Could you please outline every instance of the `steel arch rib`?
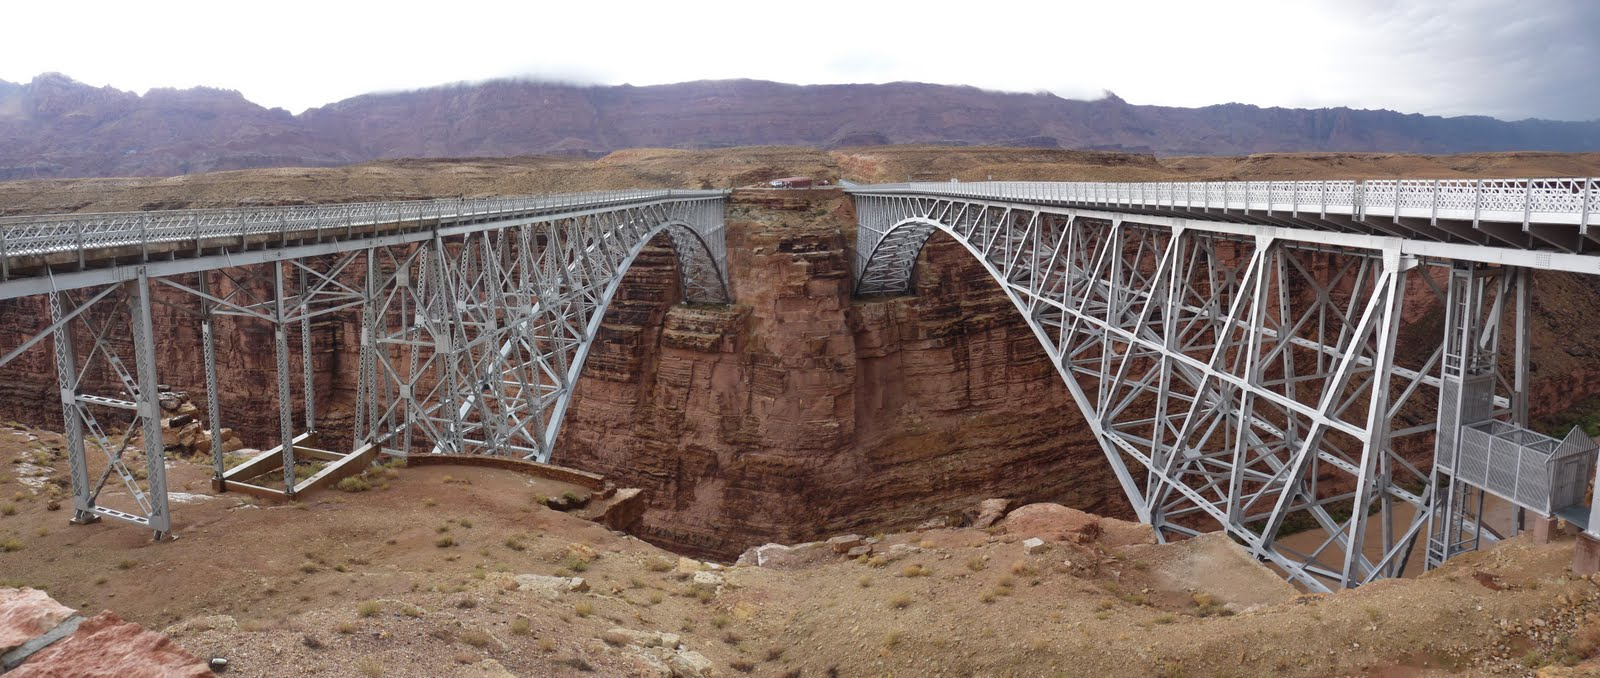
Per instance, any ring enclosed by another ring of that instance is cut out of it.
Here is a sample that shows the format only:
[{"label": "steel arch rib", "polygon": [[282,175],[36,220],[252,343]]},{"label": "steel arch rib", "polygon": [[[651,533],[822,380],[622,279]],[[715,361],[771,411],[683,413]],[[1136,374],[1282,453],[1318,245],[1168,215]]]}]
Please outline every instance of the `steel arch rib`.
[{"label": "steel arch rib", "polygon": [[1001,272],[986,257],[981,249],[953,228],[939,221],[916,217],[898,221],[880,237],[871,254],[862,259],[860,281],[865,281],[870,265],[883,253],[883,247],[897,232],[910,236],[905,243],[913,245],[908,260],[912,262],[935,230],[947,234],[966,248],[1000,286],[1002,290],[1022,315],[1050,358],[1053,365],[1068,388],[1107,457],[1118,480],[1141,522],[1150,523],[1151,515],[1144,496],[1135,483],[1120,455],[1120,449],[1113,445],[1093,407],[1064,360],[1064,353],[1033,314],[1033,304],[1022,298]]},{"label": "steel arch rib", "polygon": [[[1387,400],[1375,397],[1364,428],[1340,419],[1354,392],[1386,396],[1392,365],[1393,327],[1405,265],[1397,251],[1383,250],[1381,276],[1375,277],[1359,326],[1389,328],[1375,339],[1382,349],[1363,363],[1364,331],[1351,335],[1330,386],[1342,395],[1312,407],[1261,386],[1260,368],[1290,345],[1304,349],[1285,328],[1270,329],[1262,320],[1262,304],[1273,281],[1266,267],[1282,252],[1274,236],[1257,235],[1248,262],[1234,269],[1230,308],[1217,310],[1201,327],[1213,333],[1216,345],[1204,347],[1210,359],[1196,360],[1193,347],[1175,346],[1173,324],[1196,321],[1165,311],[1153,326],[1150,313],[1158,303],[1187,307],[1170,267],[1189,247],[1216,248],[1215,241],[1189,235],[1180,227],[1162,231],[1112,217],[1105,226],[1087,225],[1075,214],[1063,215],[1059,234],[1043,238],[1039,215],[992,207],[875,197],[859,208],[862,240],[873,239],[857,262],[857,293],[903,292],[909,289],[913,264],[932,233],[940,230],[962,244],[1000,286],[1038,338],[1082,412],[1140,520],[1179,534],[1198,534],[1168,520],[1197,511],[1209,516],[1254,553],[1313,590],[1328,590],[1319,577],[1347,586],[1371,579],[1377,567],[1359,552],[1367,514],[1357,510],[1347,522],[1329,517],[1326,506],[1347,496],[1321,497],[1304,484],[1310,462],[1351,467],[1359,483],[1353,500],[1365,506],[1374,501],[1372,482],[1375,461],[1387,453]],[[1332,536],[1310,557],[1283,551],[1275,540],[1283,514],[1307,510]],[[1143,438],[1132,427],[1154,425],[1161,436],[1169,378],[1193,390],[1172,401],[1189,412],[1170,442]],[[1162,386],[1156,419],[1128,420],[1124,409],[1159,376]],[[1318,430],[1340,431],[1360,442],[1360,462],[1342,460],[1337,449],[1323,446]],[[1287,434],[1262,416],[1310,422],[1313,435]],[[1319,567],[1316,555],[1331,544],[1344,551],[1342,568]],[[1126,373],[1131,360],[1155,360],[1160,364],[1133,384]],[[1124,463],[1124,455],[1138,461],[1151,475],[1142,491]],[[1220,452],[1207,442],[1224,422],[1230,431]],[[1382,378],[1351,382],[1352,368],[1369,368]],[[1275,495],[1270,512],[1248,512],[1249,506]],[[1081,364],[1083,351],[1098,348],[1097,368]],[[1086,239],[1079,229],[1104,228],[1101,241]],[[1047,326],[1050,314],[1058,315],[1059,342]],[[1255,531],[1248,524],[1266,517],[1267,528]],[[1089,379],[1097,393],[1089,394],[1080,379]],[[1378,491],[1392,495],[1398,491],[1386,484]],[[1146,255],[1154,272],[1140,269]],[[1243,483],[1258,487],[1248,498]],[[1265,338],[1280,344],[1268,352]],[[954,224],[929,216],[954,217]]]},{"label": "steel arch rib", "polygon": [[[679,261],[680,282],[687,290],[690,283],[686,262],[702,253],[711,264],[710,269],[715,273],[720,287],[722,303],[730,303],[731,299],[724,273],[711,247],[686,221],[674,220],[654,227],[631,247],[606,286],[584,330],[584,338],[580,343],[566,375],[564,392],[556,401],[544,433],[543,448],[538,456],[538,461],[548,463],[582,371],[609,306],[633,262],[653,238],[665,231],[673,236],[673,247]],[[695,243],[690,252],[681,251],[686,242]],[[680,241],[678,237],[686,237],[690,240]]]}]

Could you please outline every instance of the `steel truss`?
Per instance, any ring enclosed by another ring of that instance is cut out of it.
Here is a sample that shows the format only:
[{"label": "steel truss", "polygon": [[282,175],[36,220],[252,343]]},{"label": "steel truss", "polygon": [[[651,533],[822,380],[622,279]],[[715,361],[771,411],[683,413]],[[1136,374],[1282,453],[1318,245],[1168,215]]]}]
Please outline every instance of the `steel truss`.
[{"label": "steel truss", "polygon": [[[1526,426],[1526,363],[1526,269],[1419,256],[1412,241],[1357,232],[1330,233],[1215,215],[1209,220],[1037,204],[1014,198],[974,197],[965,185],[930,194],[889,186],[852,188],[859,217],[855,291],[862,295],[907,293],[918,253],[935,230],[955,238],[984,266],[1025,318],[1061,375],[1140,520],[1153,525],[1162,539],[1195,534],[1215,523],[1290,579],[1314,591],[1353,586],[1401,573],[1424,532],[1444,543],[1446,533],[1482,535],[1480,510],[1449,498],[1465,490],[1419,467],[1430,451],[1452,375],[1448,367],[1468,356],[1480,378],[1480,418],[1499,417]],[[1423,360],[1396,359],[1407,290],[1453,310],[1449,319],[1458,341],[1407,335],[1408,344],[1435,346]],[[1517,349],[1514,376],[1501,376],[1496,358],[1502,333],[1513,333]],[[1280,536],[1314,527],[1322,537],[1294,548]],[[1499,254],[1478,252],[1488,262]]]},{"label": "steel truss", "polygon": [[[724,191],[663,191],[437,203],[429,207],[297,208],[296,237],[257,238],[258,223],[274,223],[269,210],[240,211],[239,233],[226,236],[228,220],[209,210],[202,221],[212,233],[186,242],[163,233],[137,246],[138,262],[127,263],[127,234],[103,249],[80,250],[65,265],[35,257],[8,259],[0,300],[45,292],[53,323],[0,357],[0,367],[48,339],[54,348],[71,468],[75,523],[110,517],[151,528],[158,539],[169,534],[156,343],[178,333],[154,325],[153,301],[199,324],[215,482],[257,490],[244,480],[264,470],[283,473],[277,496],[292,497],[347,462],[369,459],[375,451],[508,455],[548,462],[575,385],[606,309],[637,254],[659,233],[671,238],[688,302],[729,303],[723,230]],[[232,469],[224,468],[215,321],[224,316],[272,327],[279,445]],[[361,332],[352,451],[348,453],[311,448],[317,441],[313,323],[322,319],[351,321]],[[351,223],[351,213],[429,215],[414,222]],[[296,461],[334,461],[312,478],[296,478]],[[114,474],[128,497],[105,504],[101,491]],[[169,216],[128,218],[116,223],[184,222],[182,212]],[[126,459],[132,444],[142,449],[145,467],[137,470]],[[337,229],[305,215],[325,215],[339,223]],[[111,422],[129,422],[126,435],[111,431]],[[91,461],[104,457],[101,474],[91,474]],[[44,218],[57,230],[67,218]],[[229,244],[207,248],[205,238]]]}]

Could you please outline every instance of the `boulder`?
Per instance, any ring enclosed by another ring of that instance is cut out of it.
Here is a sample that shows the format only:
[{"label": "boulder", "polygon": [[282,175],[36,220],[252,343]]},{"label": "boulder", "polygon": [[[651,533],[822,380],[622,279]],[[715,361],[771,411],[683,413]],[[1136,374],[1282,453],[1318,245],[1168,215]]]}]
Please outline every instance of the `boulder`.
[{"label": "boulder", "polygon": [[702,569],[702,562],[686,557],[680,557],[676,563],[675,572],[682,575],[692,575]]},{"label": "boulder", "polygon": [[1151,525],[1105,517],[1099,519],[1101,534],[1098,542],[1109,549],[1124,546],[1139,544],[1157,544],[1156,535]]},{"label": "boulder", "polygon": [[531,591],[553,600],[568,592],[583,592],[589,590],[589,585],[582,577],[560,577],[531,574],[521,574],[514,577],[518,591]]},{"label": "boulder", "polygon": [[713,665],[710,659],[698,652],[687,650],[682,650],[672,656],[668,663],[674,675],[683,678],[707,678],[713,675]]},{"label": "boulder", "polygon": [[845,552],[846,557],[851,558],[856,558],[864,556],[869,556],[873,553],[874,547],[868,544],[863,544],[852,548]]},{"label": "boulder", "polygon": [[605,642],[614,645],[630,645],[642,647],[662,647],[675,650],[681,641],[680,635],[676,634],[653,631],[644,631],[615,627],[603,633],[601,637]]},{"label": "boulder", "polygon": [[75,611],[56,602],[45,592],[29,588],[0,588],[0,654],[4,654],[30,640],[47,632],[73,615]]},{"label": "boulder", "polygon": [[692,580],[693,584],[713,588],[717,588],[722,586],[724,582],[723,576],[717,572],[705,571],[694,573]]},{"label": "boulder", "polygon": [[970,526],[979,529],[991,527],[1005,516],[1012,504],[1012,500],[1005,498],[993,498],[984,500],[974,507],[968,510],[966,515],[970,520]]},{"label": "boulder", "polygon": [[1079,510],[1052,503],[1038,503],[1027,505],[1010,512],[1001,525],[1006,534],[1029,537],[1038,537],[1047,541],[1070,541],[1081,544],[1095,541],[1101,534],[1100,517]]},{"label": "boulder", "polygon": [[808,542],[791,546],[773,543],[751,548],[741,555],[736,564],[781,569],[802,567],[832,559],[835,555],[820,542]]},{"label": "boulder", "polygon": [[1025,553],[1032,555],[1042,554],[1047,548],[1046,542],[1041,539],[1036,537],[1025,539],[1022,543]]},{"label": "boulder", "polygon": [[890,562],[896,561],[913,554],[920,552],[922,549],[914,545],[910,544],[901,543],[890,546],[885,554],[886,559]]},{"label": "boulder", "polygon": [[34,654],[8,675],[18,678],[52,676],[160,676],[178,678],[203,678],[213,675],[207,665],[164,635],[123,620],[112,611],[105,611],[82,622],[74,633]]},{"label": "boulder", "polygon": [[833,537],[825,542],[836,553],[844,554],[855,548],[862,546],[865,540],[864,536],[857,534],[851,534]]}]

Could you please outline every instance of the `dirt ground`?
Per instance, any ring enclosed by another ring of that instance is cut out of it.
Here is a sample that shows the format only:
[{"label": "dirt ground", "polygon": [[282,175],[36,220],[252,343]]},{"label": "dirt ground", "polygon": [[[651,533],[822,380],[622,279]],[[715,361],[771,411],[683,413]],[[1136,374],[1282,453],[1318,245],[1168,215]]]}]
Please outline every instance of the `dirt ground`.
[{"label": "dirt ground", "polygon": [[[176,541],[152,544],[148,532],[123,524],[68,525],[69,506],[52,512],[47,505],[66,472],[58,434],[0,428],[0,585],[37,587],[86,612],[110,609],[151,628],[165,629],[199,657],[225,656],[240,676],[329,675],[659,675],[664,650],[641,648],[617,629],[679,635],[684,648],[708,659],[713,675],[853,676],[1352,675],[1530,674],[1537,666],[1575,662],[1594,648],[1573,639],[1580,626],[1600,615],[1600,585],[1570,574],[1571,540],[1538,547],[1518,538],[1415,579],[1382,582],[1331,596],[1299,595],[1217,536],[1173,545],[1119,547],[1052,541],[1042,554],[1027,555],[1019,535],[998,530],[948,529],[882,536],[876,552],[890,557],[856,561],[817,547],[817,556],[791,567],[687,567],[673,554],[536,503],[526,477],[502,470],[441,467],[399,469],[384,488],[361,493],[325,491],[282,506],[209,491],[207,466],[170,461]],[[516,575],[582,576],[587,591],[518,590]]]},{"label": "dirt ground", "polygon": [[97,178],[0,182],[0,216],[61,212],[95,212],[509,195],[631,188],[727,188],[754,185],[779,177],[799,175],[870,183],[959,178],[965,180],[1142,181],[1300,179],[1444,178],[1600,175],[1600,153],[1572,154],[1525,152],[1429,156],[1371,153],[1262,154],[1243,157],[1166,157],[1108,152],[976,147],[892,146],[828,151],[795,147],[752,147],[709,150],[636,149],[616,152],[595,160],[567,157],[538,157],[388,160],[334,168],[282,168],[232,171],[161,178]]}]

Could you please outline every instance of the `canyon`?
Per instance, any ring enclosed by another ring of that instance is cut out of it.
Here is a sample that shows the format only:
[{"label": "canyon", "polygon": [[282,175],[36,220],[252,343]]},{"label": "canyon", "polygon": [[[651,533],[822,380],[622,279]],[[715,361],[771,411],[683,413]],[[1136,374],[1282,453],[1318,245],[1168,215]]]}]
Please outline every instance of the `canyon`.
[{"label": "canyon", "polygon": [[[947,518],[989,496],[1053,502],[1120,518],[1130,515],[1100,450],[1031,331],[977,262],[953,241],[936,236],[918,262],[914,295],[857,300],[850,294],[854,219],[851,202],[838,191],[736,190],[727,214],[733,306],[682,305],[674,258],[663,239],[636,260],[607,314],[557,444],[555,462],[605,475],[619,486],[642,488],[647,506],[632,532],[673,550],[722,561],[765,541],[800,542],[844,531],[877,532]],[[798,173],[878,180],[918,168],[965,177],[997,170],[1046,178],[1170,178],[1254,173],[1380,175],[1399,165],[1446,177],[1525,168],[1529,173],[1600,170],[1600,156],[1533,154],[1446,157],[1333,155],[1183,161],[1182,169],[1148,156],[1025,149],[944,149],[911,147],[846,153],[787,148],[720,151],[629,151],[598,161],[403,161],[342,168],[227,172],[168,180],[59,180],[0,183],[0,213],[219,206],[608,188],[620,185],[738,186]],[[1535,278],[1531,388],[1535,418],[1548,430],[1588,415],[1600,390],[1600,339],[1586,325],[1600,313],[1600,289],[1590,277],[1543,273]],[[219,321],[222,419],[250,447],[270,447],[277,435],[270,327],[232,316]],[[359,324],[353,315],[336,313],[311,327],[318,428],[329,447],[351,442]],[[49,428],[61,426],[51,353],[45,347],[20,357],[0,389],[0,417]],[[174,308],[158,306],[162,381],[204,403],[197,323]],[[1414,362],[1433,345],[1444,321],[1420,274],[1408,287],[1400,348]],[[42,326],[49,314],[42,299],[5,302],[0,345],[16,345]],[[266,282],[236,270],[214,280],[219,289],[266,298]],[[113,376],[101,373],[90,378],[115,391]],[[1422,422],[1433,413],[1406,413]]]}]

